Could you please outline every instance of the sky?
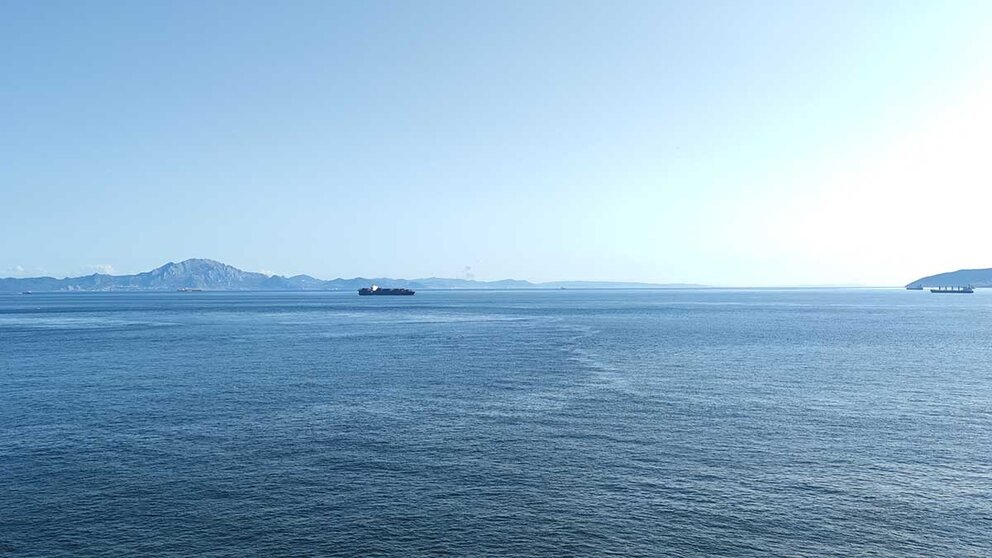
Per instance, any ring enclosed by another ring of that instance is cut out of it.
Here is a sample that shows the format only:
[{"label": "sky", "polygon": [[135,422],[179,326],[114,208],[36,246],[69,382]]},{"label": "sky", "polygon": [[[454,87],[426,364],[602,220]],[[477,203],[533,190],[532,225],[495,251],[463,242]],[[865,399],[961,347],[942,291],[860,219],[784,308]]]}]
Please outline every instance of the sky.
[{"label": "sky", "polygon": [[992,265],[989,212],[992,186],[992,2],[779,2],[663,1],[128,2],[0,0],[0,276],[135,273],[191,257],[213,258],[248,270],[326,278],[364,276],[687,282],[732,286],[849,284],[902,285],[924,274]]}]

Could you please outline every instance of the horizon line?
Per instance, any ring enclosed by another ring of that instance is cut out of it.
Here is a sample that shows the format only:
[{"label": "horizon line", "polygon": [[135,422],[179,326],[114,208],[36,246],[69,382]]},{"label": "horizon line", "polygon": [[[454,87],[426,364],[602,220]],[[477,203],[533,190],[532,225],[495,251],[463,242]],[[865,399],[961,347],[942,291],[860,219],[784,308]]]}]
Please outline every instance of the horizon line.
[{"label": "horizon line", "polygon": [[407,281],[411,282],[433,280],[456,281],[485,284],[508,282],[521,282],[537,286],[564,283],[607,284],[632,285],[627,287],[601,287],[617,289],[655,288],[718,289],[807,289],[826,288],[830,289],[859,288],[870,289],[905,288],[906,285],[853,283],[748,283],[738,284],[717,282],[671,281],[662,282],[639,280],[581,279],[566,279],[534,280],[509,277],[497,279],[484,279],[435,275],[408,278],[402,277],[356,275],[350,278],[340,275],[331,279],[326,279],[305,273],[299,273],[294,275],[256,271],[249,271],[213,258],[189,258],[179,261],[170,261],[149,270],[130,273],[105,273],[97,272],[81,275],[67,275],[60,277],[53,275],[12,276],[0,277],[0,280],[22,280],[43,279],[66,280],[98,276],[120,278],[148,273],[170,265],[177,265],[189,262],[208,262],[232,268],[241,272],[288,279],[303,276],[326,282],[335,281],[378,280]]}]

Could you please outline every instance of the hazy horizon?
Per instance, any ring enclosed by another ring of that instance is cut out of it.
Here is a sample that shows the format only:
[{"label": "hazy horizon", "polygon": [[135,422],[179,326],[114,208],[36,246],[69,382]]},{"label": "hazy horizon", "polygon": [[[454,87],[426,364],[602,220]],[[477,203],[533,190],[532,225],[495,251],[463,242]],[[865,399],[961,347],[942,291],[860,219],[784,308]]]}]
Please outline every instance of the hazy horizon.
[{"label": "hazy horizon", "polygon": [[[711,288],[819,288],[902,288],[902,285],[832,284],[779,284],[769,285],[753,284],[709,284],[682,282],[656,283],[637,281],[584,279],[579,280],[567,278],[550,279],[542,281],[532,281],[526,278],[512,277],[505,277],[493,279],[478,279],[469,272],[463,272],[461,276],[395,276],[373,275],[363,276],[351,275],[319,276],[305,272],[297,275],[307,275],[319,280],[328,281],[338,279],[389,279],[404,280],[451,279],[484,282],[517,281],[528,281],[536,285],[562,283],[594,283],[637,284],[661,286],[675,286]],[[80,275],[58,276],[48,276],[58,279],[70,279],[96,274],[118,276],[126,276],[135,275],[169,265],[189,260],[202,260],[211,261],[224,265],[229,265],[245,272],[261,273],[270,276],[288,276],[264,270],[247,269],[211,258],[184,258],[184,260],[164,262],[154,268],[126,273],[111,269],[96,269]],[[16,275],[18,276],[0,276],[0,279],[28,279],[45,277],[41,276]]]},{"label": "hazy horizon", "polygon": [[247,2],[106,3],[24,2],[0,6],[0,55],[11,83],[0,91],[0,181],[2,187],[0,277],[133,274],[201,254],[248,271],[327,278],[360,276],[693,283],[718,286],[901,285],[924,275],[964,268],[992,267],[983,236],[990,172],[984,151],[992,121],[992,4],[980,2],[700,3],[677,2],[405,3],[296,2],[287,5]]}]

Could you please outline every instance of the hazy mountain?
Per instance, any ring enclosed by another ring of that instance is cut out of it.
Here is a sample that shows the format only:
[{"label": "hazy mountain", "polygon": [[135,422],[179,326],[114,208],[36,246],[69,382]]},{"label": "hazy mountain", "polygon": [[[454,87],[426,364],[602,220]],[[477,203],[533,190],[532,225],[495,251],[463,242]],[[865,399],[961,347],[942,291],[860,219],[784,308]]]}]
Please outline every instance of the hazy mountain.
[{"label": "hazy mountain", "polygon": [[306,275],[287,277],[245,271],[210,259],[191,259],[176,263],[170,262],[151,271],[130,275],[95,274],[79,277],[59,279],[49,277],[0,279],[0,292],[45,291],[165,291],[186,288],[225,291],[250,290],[355,290],[373,283],[389,287],[403,287],[415,289],[517,289],[540,288],[641,288],[685,286],[691,285],[661,285],[641,283],[597,282],[574,281],[570,282],[536,283],[519,280],[480,281],[434,277],[410,280],[387,278],[362,278],[322,280]]},{"label": "hazy mountain", "polygon": [[946,286],[972,286],[977,288],[982,287],[992,287],[992,269],[966,269],[952,272],[947,272],[922,278],[908,284],[905,288],[915,289],[927,287]]}]

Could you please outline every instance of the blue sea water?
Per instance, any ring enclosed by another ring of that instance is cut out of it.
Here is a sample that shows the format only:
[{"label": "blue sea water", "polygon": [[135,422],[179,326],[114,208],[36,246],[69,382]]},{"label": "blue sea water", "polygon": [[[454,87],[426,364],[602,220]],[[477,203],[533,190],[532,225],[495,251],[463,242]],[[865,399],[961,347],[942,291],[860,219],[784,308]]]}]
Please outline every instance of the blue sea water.
[{"label": "blue sea water", "polygon": [[992,293],[943,295],[895,290],[741,290],[421,292],[414,297],[359,297],[353,293],[180,293],[0,295],[0,555],[7,556],[847,556],[992,556]]}]

